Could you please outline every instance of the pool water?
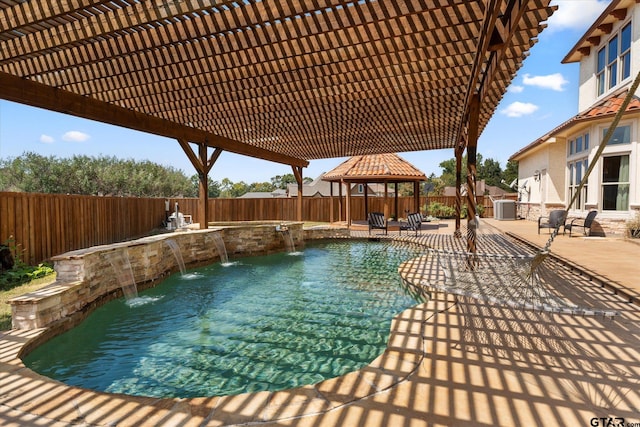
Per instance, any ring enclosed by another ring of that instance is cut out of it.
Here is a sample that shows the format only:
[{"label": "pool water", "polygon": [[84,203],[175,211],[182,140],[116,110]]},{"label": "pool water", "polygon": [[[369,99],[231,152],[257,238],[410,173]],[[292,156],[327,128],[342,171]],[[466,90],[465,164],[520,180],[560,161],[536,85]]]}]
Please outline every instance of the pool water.
[{"label": "pool water", "polygon": [[80,325],[37,348],[24,359],[25,364],[35,371],[70,385],[109,392],[160,397],[188,397],[226,395],[265,390],[273,391],[314,383],[359,369],[380,355],[386,347],[391,318],[417,302],[402,289],[397,271],[400,262],[418,255],[419,248],[372,241],[332,241],[308,244],[302,253],[295,257],[285,253],[242,259],[230,266],[213,265],[188,271],[186,275],[173,275],[154,288],[143,292],[137,302],[129,305],[123,300],[113,301],[99,308]]}]

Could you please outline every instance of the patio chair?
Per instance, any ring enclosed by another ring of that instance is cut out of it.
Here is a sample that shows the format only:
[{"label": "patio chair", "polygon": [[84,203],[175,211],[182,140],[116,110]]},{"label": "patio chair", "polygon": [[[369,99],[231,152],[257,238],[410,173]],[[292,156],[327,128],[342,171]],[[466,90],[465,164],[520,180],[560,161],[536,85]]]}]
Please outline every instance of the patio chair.
[{"label": "patio chair", "polygon": [[377,212],[370,212],[367,219],[369,227],[369,235],[372,229],[383,229],[386,235],[388,229],[386,220],[383,213]]},{"label": "patio chair", "polygon": [[572,219],[570,223],[564,225],[564,233],[568,228],[569,232],[569,237],[571,237],[572,231],[575,228],[583,228],[583,233],[586,237],[590,234],[590,230],[594,220],[597,214],[597,210],[594,210],[589,212],[585,218],[578,218]]},{"label": "patio chair", "polygon": [[422,216],[419,212],[415,213],[407,214],[407,221],[400,224],[400,233],[401,235],[402,230],[414,230],[417,236],[419,231],[421,230]]},{"label": "patio chair", "polygon": [[538,218],[538,234],[540,234],[540,228],[548,228],[550,234],[552,229],[555,229],[565,225],[566,217],[566,210],[552,210],[548,216],[542,216]]}]

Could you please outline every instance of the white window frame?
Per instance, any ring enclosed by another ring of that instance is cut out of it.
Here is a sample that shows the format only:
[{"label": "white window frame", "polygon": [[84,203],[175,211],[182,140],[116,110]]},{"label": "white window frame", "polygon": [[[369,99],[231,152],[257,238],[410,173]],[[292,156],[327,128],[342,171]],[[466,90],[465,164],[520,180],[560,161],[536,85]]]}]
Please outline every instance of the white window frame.
[{"label": "white window frame", "polygon": [[582,156],[586,153],[588,153],[591,145],[590,142],[590,133],[587,131],[576,135],[568,140],[567,149],[567,156],[572,157],[578,155]]},{"label": "white window frame", "polygon": [[[584,177],[588,168],[589,162],[588,156],[583,152],[583,156],[571,159],[567,162],[568,184],[568,201],[570,202],[581,181]],[[571,209],[575,211],[584,211],[588,209],[586,205],[588,205],[588,180],[582,189],[580,194],[576,200],[575,204],[571,206]],[[576,171],[580,170],[579,175]]]},{"label": "white window frame", "polygon": [[[631,170],[630,170],[632,158],[630,151],[621,151],[619,152],[612,152],[604,154],[601,160],[600,181],[600,198],[601,210],[604,212],[628,212],[630,208],[631,200],[630,201],[631,193]],[[605,160],[614,157],[623,157],[623,156],[627,157],[627,181],[614,181],[604,182],[604,168]],[[627,199],[626,208],[622,209],[605,209],[604,201],[605,193],[605,187],[627,185]]]},{"label": "white window frame", "polygon": [[[621,25],[619,30],[610,37],[596,53],[596,61],[595,68],[597,97],[602,96],[621,86],[631,77],[631,57],[632,31],[631,20]],[[623,46],[623,31],[628,30],[628,46]]]}]

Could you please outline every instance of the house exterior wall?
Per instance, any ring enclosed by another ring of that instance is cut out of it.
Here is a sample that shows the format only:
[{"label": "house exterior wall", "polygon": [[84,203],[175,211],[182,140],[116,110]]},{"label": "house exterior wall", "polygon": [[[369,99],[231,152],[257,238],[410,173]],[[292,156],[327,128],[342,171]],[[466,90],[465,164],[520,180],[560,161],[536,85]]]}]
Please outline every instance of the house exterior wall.
[{"label": "house exterior wall", "polygon": [[597,62],[597,52],[609,41],[610,37],[618,33],[622,27],[631,21],[632,25],[631,66],[631,77],[628,79],[629,83],[640,69],[640,24],[640,7],[633,7],[629,12],[626,19],[615,23],[610,35],[601,37],[600,45],[592,47],[590,55],[583,57],[580,62],[579,75],[579,88],[578,111],[584,111],[606,96],[606,93],[601,96],[597,96],[597,82],[595,73]]},{"label": "house exterior wall", "polygon": [[518,186],[520,209],[520,216],[534,221],[541,215],[546,215],[549,210],[560,208],[564,208],[565,204],[565,153],[564,149],[565,145],[563,140],[557,140],[543,144],[519,163],[519,175]]},{"label": "house exterior wall", "polygon": [[[599,45],[592,48],[590,54],[581,59],[579,73],[578,110],[591,118],[587,121],[582,118],[574,123],[569,121],[551,134],[550,142],[542,142],[517,156],[519,167],[519,186],[526,181],[530,187],[528,192],[523,192],[521,199],[521,216],[535,221],[539,215],[546,215],[550,209],[566,208],[580,181],[577,177],[585,175],[589,166],[593,165],[593,169],[588,178],[586,189],[571,207],[569,217],[584,217],[589,210],[597,210],[597,226],[603,234],[625,234],[625,221],[632,218],[636,211],[640,211],[640,113],[625,113],[617,129],[625,127],[629,130],[624,143],[608,144],[598,160],[595,154],[603,140],[605,132],[611,126],[613,119],[610,115],[599,119],[597,114],[589,115],[593,108],[609,100],[614,96],[622,97],[621,91],[630,85],[640,69],[640,4],[630,8],[625,19],[616,22],[609,34],[601,37]],[[598,96],[597,63],[598,51],[631,22],[630,75],[613,87]],[[619,177],[623,185],[617,184],[618,188],[614,198],[615,206],[611,206],[611,164],[617,161],[615,177]],[[581,138],[582,150],[576,152],[576,145],[571,144]],[[534,171],[541,171],[540,181],[534,180]],[[605,173],[609,175],[609,182],[604,182]],[[585,137],[588,138],[588,148],[585,148]],[[610,195],[605,199],[605,191]]]}]

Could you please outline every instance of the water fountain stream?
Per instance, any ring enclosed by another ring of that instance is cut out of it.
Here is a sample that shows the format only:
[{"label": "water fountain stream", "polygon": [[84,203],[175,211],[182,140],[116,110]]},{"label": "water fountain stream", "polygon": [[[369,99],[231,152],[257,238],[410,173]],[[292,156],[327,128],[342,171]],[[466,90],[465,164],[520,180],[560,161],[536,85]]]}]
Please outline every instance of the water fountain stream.
[{"label": "water fountain stream", "polygon": [[112,252],[105,254],[105,258],[109,261],[115,273],[117,280],[121,287],[126,301],[130,301],[138,297],[138,293],[127,250]]},{"label": "water fountain stream", "polygon": [[176,241],[173,239],[168,239],[164,241],[171,250],[175,257],[179,267],[181,274],[184,275],[186,271],[185,265],[184,262],[180,248]]},{"label": "water fountain stream", "polygon": [[275,229],[282,234],[287,250],[290,255],[299,255],[303,253],[296,250],[295,243],[292,236],[290,231],[286,225],[281,225]]},{"label": "water fountain stream", "polygon": [[215,245],[222,265],[228,265],[229,263],[228,256],[223,238],[220,233],[216,233],[212,235]]}]

